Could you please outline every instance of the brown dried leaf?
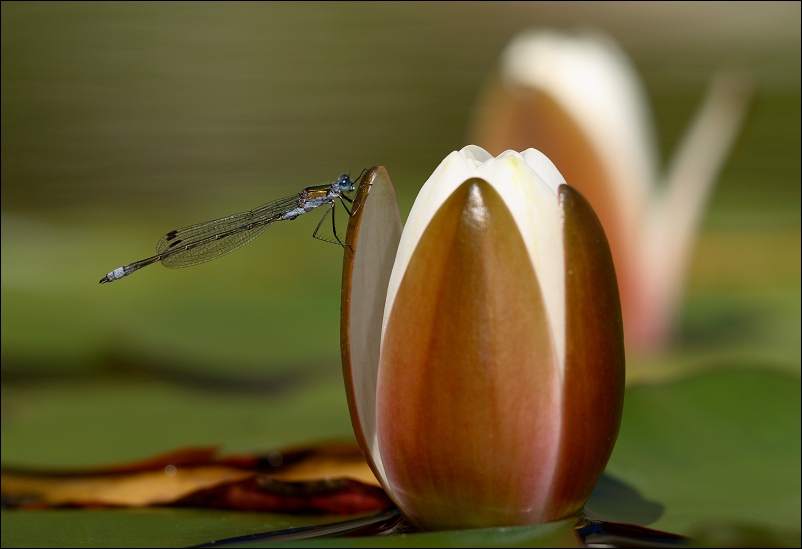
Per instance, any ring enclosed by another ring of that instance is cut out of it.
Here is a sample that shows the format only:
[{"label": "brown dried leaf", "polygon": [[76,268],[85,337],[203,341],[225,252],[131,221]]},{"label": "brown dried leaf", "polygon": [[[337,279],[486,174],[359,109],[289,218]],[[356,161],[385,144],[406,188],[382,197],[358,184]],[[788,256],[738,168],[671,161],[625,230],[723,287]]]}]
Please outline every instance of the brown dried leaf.
[{"label": "brown dried leaf", "polygon": [[346,443],[294,448],[262,455],[237,455],[217,458],[215,448],[187,448],[135,462],[89,469],[59,470],[29,470],[4,468],[2,475],[2,497],[5,506],[33,509],[60,507],[96,508],[101,507],[140,507],[168,505],[236,509],[253,511],[353,513],[387,509],[392,505],[368,467],[357,444]]}]

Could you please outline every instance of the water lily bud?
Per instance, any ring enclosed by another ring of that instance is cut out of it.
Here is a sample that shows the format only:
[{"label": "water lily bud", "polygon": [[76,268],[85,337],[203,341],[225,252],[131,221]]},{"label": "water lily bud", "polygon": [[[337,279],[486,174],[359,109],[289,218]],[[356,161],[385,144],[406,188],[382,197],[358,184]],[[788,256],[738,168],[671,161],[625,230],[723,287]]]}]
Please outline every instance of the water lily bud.
[{"label": "water lily bud", "polygon": [[670,342],[680,305],[687,266],[704,211],[720,171],[739,132],[751,98],[751,78],[737,70],[720,71],[711,82],[707,95],[664,170],[660,168],[656,134],[650,106],[642,80],[624,50],[611,38],[599,32],[566,33],[547,29],[526,30],[510,41],[500,59],[497,75],[489,81],[477,102],[471,134],[474,141],[494,152],[535,146],[556,163],[571,184],[587,197],[600,219],[610,243],[620,287],[627,343],[631,349],[646,353],[660,351]]},{"label": "water lily bud", "polygon": [[[565,182],[553,164],[537,150],[508,151],[495,158],[479,147],[469,146],[448,156],[421,189],[400,238],[390,185],[375,181],[370,195],[348,229],[353,252],[347,249],[344,275],[342,343],[346,385],[355,432],[377,478],[407,518],[425,529],[464,528],[531,524],[557,520],[579,512],[605,468],[618,432],[623,403],[624,357],[621,312],[612,259],[603,230],[587,201]],[[391,219],[389,233],[382,236],[382,219]]]}]

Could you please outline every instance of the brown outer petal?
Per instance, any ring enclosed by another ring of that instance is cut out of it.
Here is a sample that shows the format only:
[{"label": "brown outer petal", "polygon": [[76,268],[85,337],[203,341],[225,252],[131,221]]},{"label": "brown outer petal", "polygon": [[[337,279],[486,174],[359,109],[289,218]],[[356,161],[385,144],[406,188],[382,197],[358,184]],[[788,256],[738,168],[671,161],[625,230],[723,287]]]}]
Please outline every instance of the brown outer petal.
[{"label": "brown outer petal", "polygon": [[[573,117],[551,96],[543,91],[520,87],[506,86],[496,77],[489,81],[477,106],[471,134],[474,142],[495,156],[508,149],[520,151],[533,147],[545,154],[558,168],[567,182],[585,196],[602,222],[615,260],[624,311],[637,311],[639,296],[639,285],[634,273],[637,266],[633,264],[633,235],[627,235],[608,170],[595,147]],[[638,315],[632,314],[628,323]]]},{"label": "brown outer petal", "polygon": [[361,179],[347,231],[343,265],[341,303],[341,352],[344,381],[351,420],[357,440],[368,463],[377,479],[383,483],[383,475],[379,458],[372,455],[371,442],[376,442],[375,400],[383,315],[388,285],[402,230],[400,214],[392,184],[385,168],[380,166],[369,169]]},{"label": "brown outer petal", "polygon": [[566,291],[566,357],[563,406],[563,428],[558,459],[558,466],[552,489],[551,506],[547,514],[553,520],[578,512],[584,504],[604,470],[616,440],[622,416],[625,375],[625,365],[622,318],[615,272],[607,241],[600,223],[587,200],[577,190],[562,184],[558,191],[564,223]]},{"label": "brown outer petal", "polygon": [[481,179],[469,179],[452,194],[433,217],[413,253],[387,321],[379,371],[377,410],[379,444],[390,494],[409,519],[427,529],[515,525],[540,522],[554,468],[560,426],[559,377],[553,344],[541,290],[518,226],[497,190]]}]

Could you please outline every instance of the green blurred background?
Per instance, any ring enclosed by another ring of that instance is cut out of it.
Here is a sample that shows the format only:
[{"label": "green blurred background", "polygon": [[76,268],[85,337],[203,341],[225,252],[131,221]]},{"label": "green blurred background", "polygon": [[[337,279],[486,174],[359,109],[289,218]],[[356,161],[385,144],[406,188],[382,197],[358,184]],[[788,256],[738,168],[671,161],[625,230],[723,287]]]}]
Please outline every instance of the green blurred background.
[{"label": "green blurred background", "polygon": [[651,99],[664,162],[673,150],[717,68],[739,66],[755,74],[757,87],[752,109],[712,199],[692,264],[678,345],[662,358],[630,358],[631,367],[686,370],[719,365],[779,370],[798,380],[800,357],[800,3],[793,3],[250,3],[2,3],[2,462],[35,465],[86,465],[133,459],[188,444],[222,443],[226,451],[262,450],[324,438],[352,437],[339,365],[340,248],[310,239],[317,216],[275,226],[249,246],[218,261],[180,271],[155,266],[116,284],[98,286],[99,277],[121,265],[153,254],[157,240],[168,230],[240,211],[374,165],[387,166],[405,218],[420,186],[447,153],[466,145],[472,106],[507,41],[519,30],[538,26],[568,29],[590,25],[608,31],[634,59]]}]

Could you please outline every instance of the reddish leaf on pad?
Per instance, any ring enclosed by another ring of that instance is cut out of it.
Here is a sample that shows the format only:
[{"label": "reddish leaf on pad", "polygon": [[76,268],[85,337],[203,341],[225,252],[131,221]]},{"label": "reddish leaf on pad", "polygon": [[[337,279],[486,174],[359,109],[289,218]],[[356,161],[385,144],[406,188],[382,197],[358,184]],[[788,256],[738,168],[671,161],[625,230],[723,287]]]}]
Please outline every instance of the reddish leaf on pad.
[{"label": "reddish leaf on pad", "polygon": [[365,462],[358,445],[350,443],[335,443],[289,449],[262,454],[237,455],[217,457],[215,447],[186,448],[134,462],[83,469],[36,470],[5,466],[2,471],[2,503],[8,507],[39,509],[60,507],[83,508],[116,507],[183,506],[291,513],[317,513],[348,514],[389,509],[393,506]]}]

